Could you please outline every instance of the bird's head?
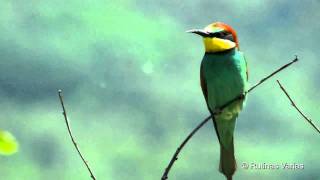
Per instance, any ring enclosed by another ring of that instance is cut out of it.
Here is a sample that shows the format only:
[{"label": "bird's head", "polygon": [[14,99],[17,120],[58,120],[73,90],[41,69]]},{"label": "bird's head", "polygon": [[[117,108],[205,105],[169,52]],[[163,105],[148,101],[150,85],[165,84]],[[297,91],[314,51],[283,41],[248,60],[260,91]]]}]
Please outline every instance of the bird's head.
[{"label": "bird's head", "polygon": [[237,48],[239,49],[239,45],[237,37],[236,32],[232,27],[224,23],[220,22],[217,22],[210,24],[203,29],[193,29],[186,32],[197,34],[203,37],[203,39],[205,47],[205,51],[208,52],[214,53],[215,52],[220,52],[228,50],[236,47]]}]

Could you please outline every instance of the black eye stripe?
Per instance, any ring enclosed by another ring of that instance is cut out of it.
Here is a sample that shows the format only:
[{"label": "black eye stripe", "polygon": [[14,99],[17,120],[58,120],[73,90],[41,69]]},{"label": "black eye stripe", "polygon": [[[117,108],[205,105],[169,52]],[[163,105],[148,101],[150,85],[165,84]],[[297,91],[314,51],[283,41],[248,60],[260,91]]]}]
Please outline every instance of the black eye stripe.
[{"label": "black eye stripe", "polygon": [[219,31],[221,32],[209,33],[209,37],[214,37],[223,39],[227,39],[234,42],[234,40],[233,36],[230,32],[224,31]]},{"label": "black eye stripe", "polygon": [[227,34],[229,35],[224,36],[224,39],[227,39],[231,41],[235,42],[232,34]]},{"label": "black eye stripe", "polygon": [[221,32],[209,33],[207,37],[215,37],[217,38],[231,40],[229,41],[235,42],[235,41],[232,34],[230,32],[224,31],[219,31]]},{"label": "black eye stripe", "polygon": [[227,35],[229,34],[231,34],[225,31],[221,31],[219,32],[211,33],[210,32],[209,37],[213,37],[222,38]]}]

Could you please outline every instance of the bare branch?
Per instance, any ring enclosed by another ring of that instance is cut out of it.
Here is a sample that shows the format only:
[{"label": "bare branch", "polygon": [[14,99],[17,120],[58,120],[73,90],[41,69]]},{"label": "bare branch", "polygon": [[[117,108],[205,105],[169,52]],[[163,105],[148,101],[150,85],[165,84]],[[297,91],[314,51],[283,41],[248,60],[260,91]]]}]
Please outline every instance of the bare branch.
[{"label": "bare branch", "polygon": [[277,82],[279,85],[281,89],[285,94],[290,101],[292,106],[296,109],[305,120],[319,133],[320,133],[320,129],[313,123],[311,119],[306,116],[296,105],[294,101],[292,99],[288,93],[282,85],[278,79]]},{"label": "bare branch", "polygon": [[[168,175],[174,163],[178,158],[178,156],[180,152],[187,143],[198,130],[212,118],[212,116],[211,115],[206,118],[195,128],[193,130],[184,140],[179,146],[171,159],[169,163],[162,176],[161,180],[164,180],[168,179]],[[242,94],[231,100],[221,107],[217,109],[219,110],[213,113],[213,115],[215,115],[220,111],[221,111],[234,102],[240,100],[244,98],[246,94],[250,92],[254,89],[273,76],[291,65],[299,60],[297,56],[295,56],[295,59],[279,68],[267,76],[262,79],[248,90],[245,94]]]},{"label": "bare branch", "polygon": [[293,59],[291,62],[284,65],[269,75],[262,79],[256,84],[247,91],[249,92],[261,84],[265,81],[270,78],[276,74],[289,66],[294,63],[298,61],[298,58],[296,54],[294,61]]},{"label": "bare branch", "polygon": [[77,151],[83,162],[87,168],[90,174],[90,177],[94,180],[96,180],[95,176],[94,176],[92,171],[89,166],[87,161],[86,161],[81,153],[73,136],[71,130],[67,116],[67,115],[64,104],[63,100],[62,91],[63,90],[58,90],[58,93],[60,101],[63,111],[63,113],[65,121],[68,131],[69,134],[73,144],[74,144],[75,147]]}]

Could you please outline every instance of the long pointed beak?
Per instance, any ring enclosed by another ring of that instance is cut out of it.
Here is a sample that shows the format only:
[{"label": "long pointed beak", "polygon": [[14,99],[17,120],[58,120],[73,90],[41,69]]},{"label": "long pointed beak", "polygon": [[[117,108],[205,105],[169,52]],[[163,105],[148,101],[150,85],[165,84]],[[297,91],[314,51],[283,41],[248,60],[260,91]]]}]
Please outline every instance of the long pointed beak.
[{"label": "long pointed beak", "polygon": [[185,32],[190,33],[192,33],[197,34],[203,37],[207,37],[210,36],[210,33],[204,30],[200,29],[192,29]]}]

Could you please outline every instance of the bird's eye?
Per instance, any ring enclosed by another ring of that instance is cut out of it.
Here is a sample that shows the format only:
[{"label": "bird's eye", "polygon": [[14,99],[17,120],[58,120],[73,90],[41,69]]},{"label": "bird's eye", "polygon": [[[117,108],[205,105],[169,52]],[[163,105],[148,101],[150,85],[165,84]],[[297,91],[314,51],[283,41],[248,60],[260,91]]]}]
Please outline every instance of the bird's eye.
[{"label": "bird's eye", "polygon": [[221,33],[220,31],[221,37],[222,37],[228,34],[226,33],[228,32],[223,31]]},{"label": "bird's eye", "polygon": [[214,37],[219,38],[223,37],[223,33],[221,32],[213,32],[215,33],[210,33],[210,37]]},{"label": "bird's eye", "polygon": [[218,32],[210,33],[210,37],[223,38],[223,40],[225,36],[229,34],[229,33],[225,31],[222,31]]},{"label": "bird's eye", "polygon": [[235,42],[232,34],[228,34],[224,36],[224,39],[231,40],[229,41]]}]

